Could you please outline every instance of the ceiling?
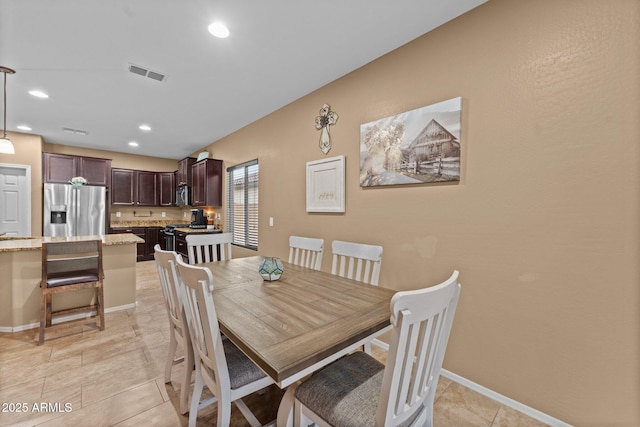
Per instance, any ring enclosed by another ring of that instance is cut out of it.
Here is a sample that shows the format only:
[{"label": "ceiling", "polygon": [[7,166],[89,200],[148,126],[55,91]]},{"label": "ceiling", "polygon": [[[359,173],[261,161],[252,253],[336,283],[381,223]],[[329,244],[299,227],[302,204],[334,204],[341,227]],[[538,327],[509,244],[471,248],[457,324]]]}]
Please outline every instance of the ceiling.
[{"label": "ceiling", "polygon": [[[481,4],[487,0],[325,0],[321,2],[306,0],[233,1],[201,0],[0,0],[0,65],[14,69],[16,74],[7,76],[7,130],[41,135],[50,143],[176,159],[182,158],[395,49]],[[206,29],[215,20],[225,22],[231,33],[227,39],[214,38]],[[167,76],[162,82],[129,72],[131,64]],[[50,98],[40,100],[27,92],[35,89],[46,92]],[[152,131],[139,130],[141,123],[150,126]],[[138,148],[128,146],[129,141],[138,141]],[[18,125],[30,126],[30,131],[19,130]]]}]

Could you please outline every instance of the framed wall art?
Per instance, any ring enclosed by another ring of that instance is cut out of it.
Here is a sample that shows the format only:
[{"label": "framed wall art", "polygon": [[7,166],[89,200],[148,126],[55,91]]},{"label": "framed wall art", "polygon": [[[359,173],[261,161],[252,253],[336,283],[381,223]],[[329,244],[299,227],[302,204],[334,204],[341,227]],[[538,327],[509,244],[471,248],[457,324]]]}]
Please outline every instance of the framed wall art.
[{"label": "framed wall art", "polygon": [[418,184],[460,180],[461,97],[455,98],[361,125],[360,130],[360,187],[368,187],[391,185]]},{"label": "framed wall art", "polygon": [[306,212],[345,212],[345,156],[340,156],[314,161],[306,162]]}]

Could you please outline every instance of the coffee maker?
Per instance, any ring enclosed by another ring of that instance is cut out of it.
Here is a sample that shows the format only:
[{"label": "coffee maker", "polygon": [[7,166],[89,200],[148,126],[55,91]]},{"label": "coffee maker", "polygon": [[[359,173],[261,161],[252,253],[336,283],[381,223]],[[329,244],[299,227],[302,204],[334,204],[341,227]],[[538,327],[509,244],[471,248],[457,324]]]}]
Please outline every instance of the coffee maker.
[{"label": "coffee maker", "polygon": [[208,220],[207,216],[204,213],[203,209],[191,209],[191,221],[190,228],[207,228]]}]

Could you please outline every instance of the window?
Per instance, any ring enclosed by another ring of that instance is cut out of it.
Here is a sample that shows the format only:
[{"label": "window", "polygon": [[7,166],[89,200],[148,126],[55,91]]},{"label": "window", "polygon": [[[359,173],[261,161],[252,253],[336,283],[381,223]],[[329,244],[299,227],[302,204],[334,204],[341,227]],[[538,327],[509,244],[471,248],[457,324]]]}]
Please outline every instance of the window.
[{"label": "window", "polygon": [[228,227],[233,233],[233,244],[252,249],[257,250],[258,246],[258,194],[259,172],[258,159],[227,168],[228,178]]}]

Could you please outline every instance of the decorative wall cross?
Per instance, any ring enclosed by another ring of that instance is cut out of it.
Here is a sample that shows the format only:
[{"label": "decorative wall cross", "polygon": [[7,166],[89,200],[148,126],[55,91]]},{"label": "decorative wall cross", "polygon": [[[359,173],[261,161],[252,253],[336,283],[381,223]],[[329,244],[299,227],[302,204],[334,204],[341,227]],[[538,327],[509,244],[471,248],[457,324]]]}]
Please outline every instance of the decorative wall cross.
[{"label": "decorative wall cross", "polygon": [[331,144],[329,130],[329,125],[334,125],[337,121],[338,117],[337,113],[333,112],[328,104],[324,104],[320,111],[320,115],[315,118],[315,126],[317,130],[321,130],[319,145],[321,150],[325,155],[329,152],[331,148]]}]

